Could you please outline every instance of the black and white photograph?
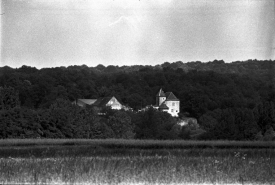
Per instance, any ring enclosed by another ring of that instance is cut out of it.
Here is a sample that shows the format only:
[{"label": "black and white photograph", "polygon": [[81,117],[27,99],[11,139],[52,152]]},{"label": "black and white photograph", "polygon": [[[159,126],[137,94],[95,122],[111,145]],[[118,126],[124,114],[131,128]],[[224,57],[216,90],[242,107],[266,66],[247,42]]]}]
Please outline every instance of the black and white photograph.
[{"label": "black and white photograph", "polygon": [[268,185],[275,184],[275,0],[0,0],[0,175],[0,184],[37,185],[197,185]]}]

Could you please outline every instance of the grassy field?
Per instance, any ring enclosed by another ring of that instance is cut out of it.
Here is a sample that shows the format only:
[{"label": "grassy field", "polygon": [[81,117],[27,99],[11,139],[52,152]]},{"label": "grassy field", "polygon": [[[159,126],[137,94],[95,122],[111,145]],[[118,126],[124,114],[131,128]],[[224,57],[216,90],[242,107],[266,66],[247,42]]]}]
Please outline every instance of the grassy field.
[{"label": "grassy field", "polygon": [[167,148],[172,149],[200,148],[250,148],[248,149],[255,148],[275,148],[275,141],[198,141],[186,140],[188,141],[180,140],[139,140],[117,139],[93,139],[95,140],[87,139],[4,139],[0,141],[0,147],[21,146],[56,146],[54,145],[70,146],[74,145],[81,146],[81,145],[98,147],[111,148],[125,148],[132,149],[130,148],[149,149],[158,149],[162,148],[167,149]]},{"label": "grassy field", "polygon": [[[205,147],[206,143],[202,147],[193,143],[193,147],[183,147],[183,141],[175,141],[173,146],[173,141],[140,141],[108,140],[104,141],[100,140],[93,141],[87,140],[71,140],[69,144],[64,144],[65,140],[46,140],[43,144],[42,140],[1,140],[0,145],[0,184],[26,183],[41,184],[153,184],[275,184],[275,151],[274,147],[267,148],[267,146],[255,148],[241,147],[224,147],[226,142],[219,142],[212,142],[210,147]],[[153,143],[157,143],[158,147],[154,147]],[[192,143],[192,140],[186,143]]]}]

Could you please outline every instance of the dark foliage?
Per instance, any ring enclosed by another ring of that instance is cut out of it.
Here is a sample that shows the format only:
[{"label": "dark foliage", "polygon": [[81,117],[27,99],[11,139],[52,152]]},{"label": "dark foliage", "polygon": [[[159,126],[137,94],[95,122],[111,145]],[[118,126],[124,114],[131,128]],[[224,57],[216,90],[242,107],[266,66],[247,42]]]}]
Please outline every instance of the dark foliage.
[{"label": "dark foliage", "polygon": [[[155,66],[107,66],[99,65],[95,67],[79,66],[74,66],[54,68],[37,69],[33,67],[26,66],[16,69],[11,68],[7,66],[0,68],[0,138],[33,138],[37,137],[52,138],[127,138],[150,139],[215,139],[238,140],[274,140],[275,118],[275,61],[264,61],[250,60],[243,62],[223,63],[225,62],[216,60],[208,63],[195,62],[183,63],[179,61]],[[148,105],[155,105],[155,95],[160,88],[174,92],[181,102],[181,116],[195,117],[201,127],[194,129],[189,126],[180,127],[176,124],[177,120],[169,115],[152,109],[141,112],[136,111]],[[135,112],[105,110],[105,115],[98,116],[98,111],[91,107],[81,108],[70,103],[78,98],[95,98],[113,95],[124,104],[133,108]]]}]

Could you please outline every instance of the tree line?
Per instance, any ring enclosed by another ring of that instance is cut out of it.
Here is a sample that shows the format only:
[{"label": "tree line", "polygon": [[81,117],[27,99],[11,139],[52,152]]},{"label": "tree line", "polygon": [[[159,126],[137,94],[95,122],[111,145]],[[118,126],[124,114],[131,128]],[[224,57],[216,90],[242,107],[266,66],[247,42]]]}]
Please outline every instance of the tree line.
[{"label": "tree line", "polygon": [[[0,68],[0,84],[1,88],[0,95],[0,138],[7,138],[39,137],[46,138],[125,138],[148,139],[214,139],[237,140],[274,140],[275,115],[274,105],[275,101],[274,79],[274,61],[255,61],[226,64],[221,61],[215,61],[204,64],[197,61],[184,66],[193,66],[191,70],[185,70],[181,62],[170,63],[154,66],[107,66],[99,65],[95,67],[75,66],[37,69],[33,67],[25,66],[15,69],[7,66]],[[178,119],[172,117],[168,114],[151,109],[139,112],[138,110],[146,106],[155,104],[155,95],[161,87],[165,91],[172,91],[180,100],[180,118],[191,117],[198,119],[198,124],[189,124],[182,127],[177,124]],[[105,114],[100,116],[95,108],[89,107],[84,109],[71,104],[71,102],[79,98],[95,98],[114,95],[123,104],[132,107],[134,111],[116,111],[104,108]],[[231,71],[238,64],[240,69]]]}]

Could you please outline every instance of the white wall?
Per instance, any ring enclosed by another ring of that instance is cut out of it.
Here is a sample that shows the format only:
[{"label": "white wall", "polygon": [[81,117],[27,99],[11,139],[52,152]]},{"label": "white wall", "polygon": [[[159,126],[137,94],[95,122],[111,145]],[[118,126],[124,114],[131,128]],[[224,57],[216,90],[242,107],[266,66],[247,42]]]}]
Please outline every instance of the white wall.
[{"label": "white wall", "polygon": [[179,106],[180,108],[180,102],[178,101],[166,101],[166,104],[169,108],[168,113],[169,113],[173,116],[178,116],[178,114],[180,111]]},{"label": "white wall", "polygon": [[122,106],[115,97],[110,98],[112,99],[107,103],[107,106],[111,106],[112,109],[117,109],[118,110],[122,109]]}]

